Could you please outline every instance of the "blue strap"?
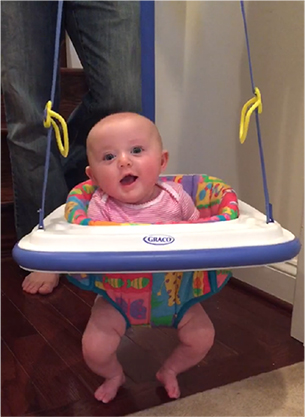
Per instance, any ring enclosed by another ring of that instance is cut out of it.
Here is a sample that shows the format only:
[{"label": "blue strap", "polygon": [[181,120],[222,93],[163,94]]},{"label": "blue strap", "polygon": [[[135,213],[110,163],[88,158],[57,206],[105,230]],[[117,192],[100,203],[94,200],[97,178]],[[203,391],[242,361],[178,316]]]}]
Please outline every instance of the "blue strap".
[{"label": "blue strap", "polygon": [[141,36],[141,67],[142,89],[142,114],[146,117],[155,122],[155,50],[154,46],[155,38],[155,28],[154,30],[155,22],[155,8],[154,1],[140,1],[141,12],[140,14]]},{"label": "blue strap", "polygon": [[[272,212],[272,205],[269,200],[269,196],[267,182],[265,167],[263,149],[260,129],[258,109],[257,107],[255,110],[255,115],[257,131],[258,140],[259,148],[259,152],[260,156],[262,173],[264,193],[265,197],[266,221],[267,223],[274,222]],[[248,35],[246,17],[244,7],[244,1],[240,1],[242,16],[243,18],[247,49],[250,74],[252,90],[255,95],[255,86],[254,82],[252,66],[251,62],[250,49]]]},{"label": "blue strap", "polygon": [[[59,58],[60,41],[62,12],[63,6],[63,1],[59,0],[58,3],[57,20],[56,24],[55,47],[53,65],[53,73],[51,91],[51,97],[50,99],[52,103],[54,102],[56,86],[57,74]],[[51,126],[48,130],[47,139],[47,145],[45,162],[44,175],[44,180],[43,184],[42,197],[41,207],[39,210],[39,229],[44,229],[44,225],[43,222],[45,214],[45,204],[47,184],[50,158],[52,137],[53,130]]]}]

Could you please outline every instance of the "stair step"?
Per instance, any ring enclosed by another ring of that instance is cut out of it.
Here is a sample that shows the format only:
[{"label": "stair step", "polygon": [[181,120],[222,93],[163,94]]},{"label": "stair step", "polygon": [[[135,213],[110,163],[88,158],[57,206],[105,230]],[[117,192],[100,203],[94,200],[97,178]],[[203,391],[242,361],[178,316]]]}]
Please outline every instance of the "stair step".
[{"label": "stair step", "polygon": [[5,204],[13,202],[13,191],[12,186],[11,167],[8,147],[6,139],[7,134],[7,130],[2,128],[1,131],[1,208]]},{"label": "stair step", "polygon": [[6,125],[5,110],[4,102],[2,96],[2,92],[1,94],[1,129],[6,129]]},{"label": "stair step", "polygon": [[1,202],[1,259],[11,257],[11,253],[14,245],[17,241],[14,222],[14,208],[13,203],[9,203],[3,204]]},{"label": "stair step", "polygon": [[13,247],[17,240],[15,229],[14,220],[14,213],[13,192],[12,185],[11,168],[10,164],[8,147],[6,139],[7,134],[7,130],[2,128],[1,131],[1,259],[10,258]]},{"label": "stair step", "polygon": [[72,112],[81,101],[83,96],[85,95],[88,90],[85,79],[84,71],[81,69],[77,69],[61,68],[61,100],[60,105],[59,112],[66,120]]}]

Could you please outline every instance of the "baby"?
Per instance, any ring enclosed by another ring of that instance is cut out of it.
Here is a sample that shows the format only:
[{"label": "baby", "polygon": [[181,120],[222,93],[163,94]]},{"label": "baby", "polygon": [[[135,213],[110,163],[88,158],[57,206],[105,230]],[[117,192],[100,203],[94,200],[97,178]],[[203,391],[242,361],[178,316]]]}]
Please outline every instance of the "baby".
[{"label": "baby", "polygon": [[[154,123],[141,115],[130,113],[117,113],[104,118],[93,127],[87,138],[87,150],[89,165],[86,169],[87,175],[98,188],[93,195],[88,208],[88,217],[94,220],[102,220],[118,222],[143,222],[150,223],[195,220],[199,219],[199,213],[190,197],[179,184],[171,182],[158,182],[159,174],[165,170],[168,160],[168,152],[163,149],[161,137]],[[120,341],[126,330],[126,322],[121,313],[102,297],[98,296],[92,309],[92,313],[83,336],[82,342],[84,359],[92,371],[105,378],[104,383],[96,390],[95,395],[97,399],[106,403],[113,399],[125,379],[122,367],[118,361],[116,353]],[[198,303],[191,306],[184,314],[177,327],[179,340],[179,344],[156,374],[157,379],[163,384],[170,398],[178,398],[180,394],[177,375],[200,362],[211,348],[214,340],[214,329],[212,323],[200,304]]]}]

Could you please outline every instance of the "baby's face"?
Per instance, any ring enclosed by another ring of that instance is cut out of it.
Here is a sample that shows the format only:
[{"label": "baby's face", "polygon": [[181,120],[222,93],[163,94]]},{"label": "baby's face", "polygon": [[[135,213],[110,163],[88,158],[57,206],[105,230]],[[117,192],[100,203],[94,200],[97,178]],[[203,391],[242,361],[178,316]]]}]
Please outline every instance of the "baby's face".
[{"label": "baby's face", "polygon": [[161,172],[165,169],[167,163],[168,155],[166,151],[162,150],[162,146],[158,137],[158,133],[154,126],[146,119],[136,115],[128,117],[124,117],[120,114],[115,117],[110,116],[109,122],[105,123],[101,122],[93,128],[89,135],[88,144],[88,151],[89,167],[87,167],[87,174],[92,180],[94,184],[99,186],[102,190],[110,196],[122,202],[132,204],[142,204],[152,199],[155,192],[155,185]]}]

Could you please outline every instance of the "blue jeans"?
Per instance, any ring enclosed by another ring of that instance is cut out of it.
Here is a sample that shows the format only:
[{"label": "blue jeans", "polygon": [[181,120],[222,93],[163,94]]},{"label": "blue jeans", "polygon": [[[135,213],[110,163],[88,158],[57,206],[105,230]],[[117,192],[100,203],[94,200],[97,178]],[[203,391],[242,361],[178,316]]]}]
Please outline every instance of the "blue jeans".
[{"label": "blue jeans", "polygon": [[[85,167],[87,163],[85,145],[87,135],[92,126],[100,119],[111,113],[125,111],[141,112],[140,7],[139,1],[65,1],[63,10],[62,35],[66,29],[84,68],[88,91],[69,118],[68,123],[70,146],[69,156],[65,159],[61,156],[54,139],[52,145],[45,210],[46,215],[65,202],[69,190],[76,184],[85,180]],[[44,172],[47,130],[43,126],[45,104],[50,98],[58,1],[2,1],[1,27],[2,37],[2,86],[8,131],[8,138],[13,180],[16,230],[18,239],[29,233],[38,222],[39,217],[37,212],[41,205],[42,188]],[[58,72],[57,88],[53,109],[58,112],[60,97]]]}]

